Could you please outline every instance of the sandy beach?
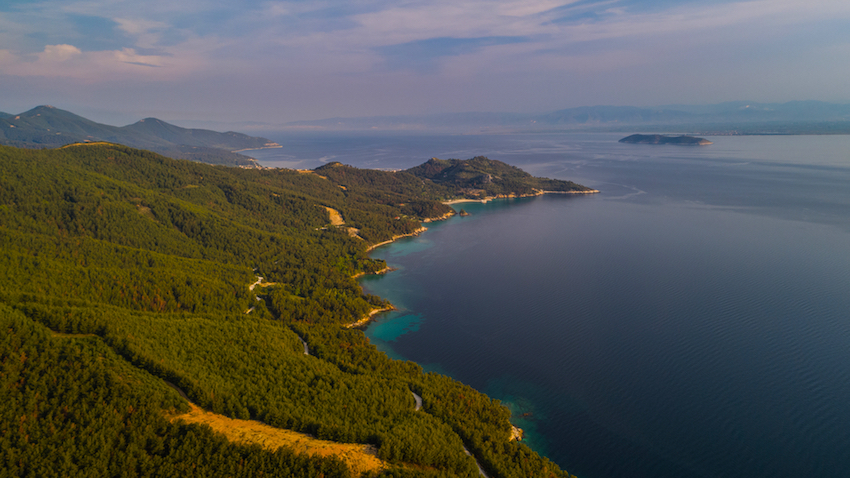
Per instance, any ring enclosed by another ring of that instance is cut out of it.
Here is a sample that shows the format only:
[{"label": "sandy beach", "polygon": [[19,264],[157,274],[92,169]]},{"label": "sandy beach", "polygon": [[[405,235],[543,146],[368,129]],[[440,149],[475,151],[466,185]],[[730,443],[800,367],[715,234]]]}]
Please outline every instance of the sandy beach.
[{"label": "sandy beach", "polygon": [[380,313],[395,310],[397,309],[391,306],[390,307],[374,309],[365,317],[355,322],[346,325],[343,327],[350,328],[358,328],[363,327],[369,324],[375,315]]},{"label": "sandy beach", "polygon": [[369,252],[380,246],[391,243],[398,239],[405,237],[409,237],[416,236],[427,230],[427,228],[423,226],[411,233],[407,234],[393,236],[392,239],[375,244],[367,248],[367,252]]}]

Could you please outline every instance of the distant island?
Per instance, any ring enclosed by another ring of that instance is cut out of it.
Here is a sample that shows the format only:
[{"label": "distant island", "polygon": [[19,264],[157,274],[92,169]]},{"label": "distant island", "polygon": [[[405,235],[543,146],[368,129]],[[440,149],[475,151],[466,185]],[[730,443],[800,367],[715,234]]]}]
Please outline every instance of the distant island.
[{"label": "distant island", "polygon": [[714,144],[707,139],[684,135],[678,136],[674,136],[655,134],[650,135],[642,134],[634,134],[618,140],[622,143],[645,144],[666,144],[689,145],[695,145],[700,146]]}]

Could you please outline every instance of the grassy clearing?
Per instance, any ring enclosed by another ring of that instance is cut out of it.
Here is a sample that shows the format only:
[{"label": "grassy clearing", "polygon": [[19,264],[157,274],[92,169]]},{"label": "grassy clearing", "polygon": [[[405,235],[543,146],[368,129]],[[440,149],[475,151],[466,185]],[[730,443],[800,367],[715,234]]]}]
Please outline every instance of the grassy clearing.
[{"label": "grassy clearing", "polygon": [[171,421],[181,420],[187,423],[207,425],[215,431],[222,434],[229,440],[237,443],[258,444],[267,449],[273,451],[281,447],[287,447],[298,453],[322,456],[335,456],[343,460],[351,470],[353,476],[359,476],[364,473],[373,471],[377,472],[385,468],[386,463],[377,458],[375,447],[368,445],[335,443],[330,441],[316,439],[308,435],[284,429],[275,428],[257,421],[233,419],[204,410],[193,404],[189,413],[172,416]]},{"label": "grassy clearing", "polygon": [[325,208],[329,214],[330,218],[331,225],[336,226],[341,226],[345,224],[345,223],[340,213],[336,210],[332,208],[325,206]]}]

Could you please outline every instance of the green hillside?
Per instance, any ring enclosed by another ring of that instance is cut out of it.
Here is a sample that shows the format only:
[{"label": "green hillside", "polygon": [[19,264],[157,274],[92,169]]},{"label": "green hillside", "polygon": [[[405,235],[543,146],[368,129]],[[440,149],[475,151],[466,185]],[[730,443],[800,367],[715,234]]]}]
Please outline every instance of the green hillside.
[{"label": "green hillside", "polygon": [[[417,364],[391,360],[370,344],[361,331],[344,326],[387,304],[383,299],[363,294],[353,275],[381,270],[386,265],[367,256],[368,245],[417,230],[425,217],[450,212],[448,207],[425,197],[444,190],[415,178],[425,195],[407,193],[415,176],[337,166],[311,172],[230,168],[177,160],[119,145],[89,144],[43,151],[0,147],[0,328],[0,469],[8,476],[351,476],[351,471],[339,460],[228,442],[209,428],[167,419],[187,409],[187,402],[170,383],[203,409],[234,418],[251,419],[338,442],[371,444],[388,464],[380,476],[479,476],[475,461],[463,452],[464,445],[492,476],[568,476],[554,464],[510,438],[509,410],[484,395],[445,376],[423,372]],[[333,227],[327,207],[338,211],[346,224]],[[413,392],[423,397],[423,410],[415,411]],[[304,355],[301,338],[309,345],[310,355]]]},{"label": "green hillside", "polygon": [[419,166],[406,170],[406,172],[423,179],[427,179],[438,185],[448,188],[455,196],[469,198],[511,195],[532,195],[540,191],[575,192],[591,192],[590,188],[585,187],[569,181],[537,178],[520,169],[502,162],[480,156],[467,160],[450,159],[444,160],[434,158]]},{"label": "green hillside", "polygon": [[534,177],[520,169],[503,162],[480,156],[465,160],[454,159],[444,160],[433,158],[419,166],[389,174],[382,171],[355,168],[334,161],[316,169],[317,172],[345,186],[349,191],[356,192],[380,202],[389,200],[394,194],[396,202],[409,203],[403,210],[406,214],[424,216],[440,216],[439,211],[427,209],[436,201],[446,201],[462,199],[477,199],[510,195],[525,196],[538,194],[544,191],[555,192],[594,192],[590,188],[568,181]]},{"label": "green hillside", "polygon": [[215,164],[236,165],[256,165],[252,158],[232,152],[239,150],[278,146],[267,139],[233,132],[221,133],[208,130],[182,128],[154,118],[148,118],[127,126],[119,127],[97,123],[67,111],[49,106],[40,106],[19,115],[0,115],[0,144],[30,148],[52,148],[74,143],[103,141],[152,150],[173,158],[187,159]]}]

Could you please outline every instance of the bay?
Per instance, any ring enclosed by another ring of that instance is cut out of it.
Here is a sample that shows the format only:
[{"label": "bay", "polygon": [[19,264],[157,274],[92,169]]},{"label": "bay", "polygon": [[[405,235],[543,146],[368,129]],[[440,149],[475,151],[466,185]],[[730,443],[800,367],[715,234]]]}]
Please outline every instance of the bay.
[{"label": "bay", "polygon": [[390,299],[401,310],[382,316],[366,330],[370,340],[392,356],[414,360],[428,369],[451,375],[509,404],[514,422],[526,430],[529,445],[581,477],[653,476],[670,477],[846,476],[850,462],[850,256],[850,137],[716,137],[712,146],[696,148],[620,144],[616,134],[458,135],[302,136],[287,160],[311,168],[331,158],[360,167],[406,168],[433,156],[465,158],[480,154],[511,163],[537,175],[572,180],[602,190],[599,195],[575,197],[553,196],[457,205],[473,215],[431,225],[425,234],[381,247],[373,253],[399,270],[387,275],[363,279],[364,290]]}]

